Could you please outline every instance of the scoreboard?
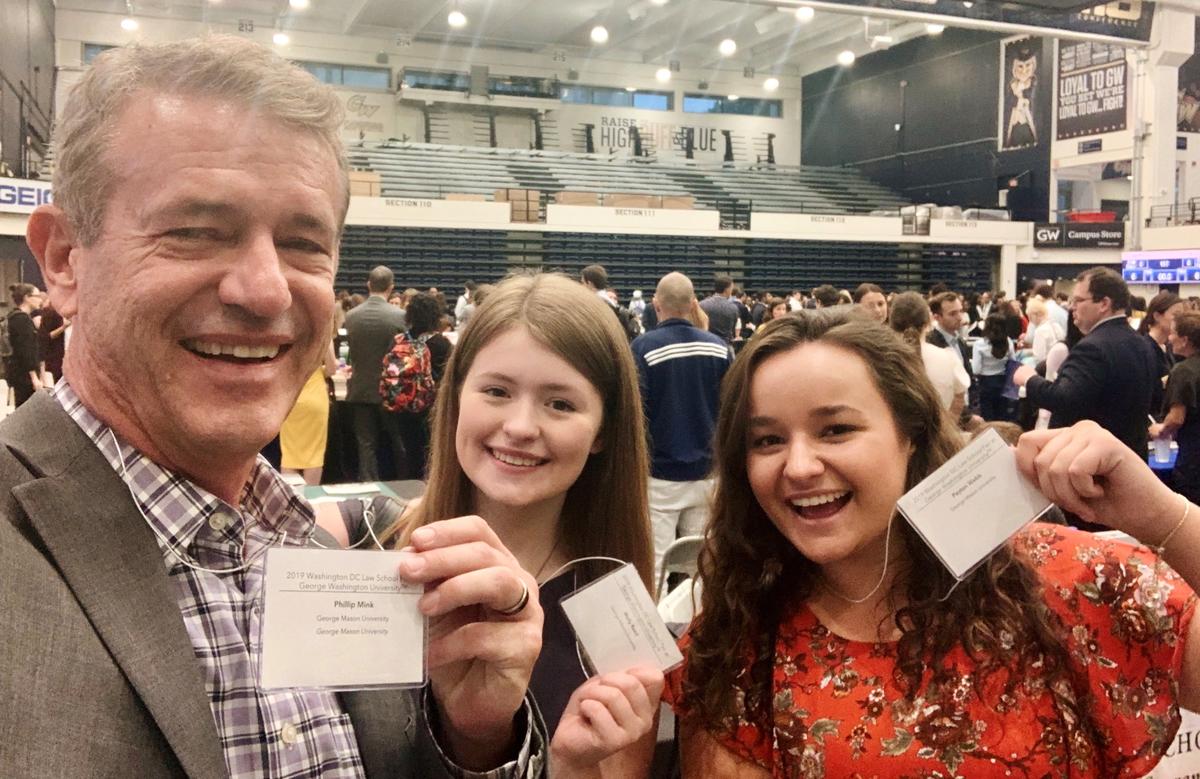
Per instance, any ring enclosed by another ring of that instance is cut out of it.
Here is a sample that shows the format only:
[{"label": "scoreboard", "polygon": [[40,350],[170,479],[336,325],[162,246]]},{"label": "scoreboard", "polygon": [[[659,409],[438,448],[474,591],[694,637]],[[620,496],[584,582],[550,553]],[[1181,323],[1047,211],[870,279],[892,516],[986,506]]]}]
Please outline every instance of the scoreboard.
[{"label": "scoreboard", "polygon": [[1174,250],[1123,252],[1122,257],[1122,276],[1126,282],[1144,284],[1168,284],[1189,283],[1200,284],[1200,250],[1188,249]]}]

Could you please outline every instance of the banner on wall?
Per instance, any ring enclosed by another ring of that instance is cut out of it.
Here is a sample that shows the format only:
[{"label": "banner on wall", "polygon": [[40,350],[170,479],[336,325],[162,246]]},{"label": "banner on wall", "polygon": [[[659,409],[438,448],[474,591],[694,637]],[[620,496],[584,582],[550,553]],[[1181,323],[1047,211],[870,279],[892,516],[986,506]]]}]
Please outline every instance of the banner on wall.
[{"label": "banner on wall", "polygon": [[725,114],[697,114],[565,104],[553,112],[552,118],[557,126],[560,149],[580,153],[655,155],[661,158],[691,159],[705,164],[718,164],[728,161],[740,163],[773,162],[779,165],[795,165],[799,163],[799,133],[790,124],[778,118]]},{"label": "banner on wall", "polygon": [[1002,62],[1000,84],[1000,122],[998,134],[998,145],[1001,152],[1034,147],[1044,138],[1049,126],[1044,95],[1047,88],[1044,49],[1044,39],[1035,37],[1022,37],[1004,40],[1001,51]]},{"label": "banner on wall", "polygon": [[1195,28],[1196,52],[1180,66],[1178,73],[1178,101],[1177,130],[1185,132],[1200,132],[1200,17],[1196,17]]},{"label": "banner on wall", "polygon": [[1075,0],[1043,0],[1041,9],[1018,3],[992,2],[962,2],[958,0],[824,0],[822,6],[844,6],[892,11],[906,11],[928,15],[944,16],[948,24],[953,25],[956,19],[970,19],[985,22],[1060,30],[1141,42],[1149,42],[1155,3],[1138,0],[1122,0],[1083,7]]},{"label": "banner on wall", "polygon": [[0,178],[0,212],[23,214],[31,214],[37,206],[53,202],[53,196],[50,182],[33,180],[10,178]]},{"label": "banner on wall", "polygon": [[389,92],[355,92],[336,90],[336,94],[343,105],[345,113],[343,128],[343,136],[350,139],[357,138],[368,140],[385,140],[395,134],[395,114],[394,99]]},{"label": "banner on wall", "polygon": [[1073,43],[1060,41],[1058,58],[1057,139],[1061,140],[1125,130],[1127,123],[1128,89],[1128,71],[1124,49],[1119,46],[1089,42]]}]

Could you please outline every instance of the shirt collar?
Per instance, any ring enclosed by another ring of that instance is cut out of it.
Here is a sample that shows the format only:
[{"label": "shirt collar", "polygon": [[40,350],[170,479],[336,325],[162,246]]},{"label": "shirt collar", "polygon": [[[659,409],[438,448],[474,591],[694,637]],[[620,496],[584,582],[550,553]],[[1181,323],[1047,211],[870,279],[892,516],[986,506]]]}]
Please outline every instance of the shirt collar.
[{"label": "shirt collar", "polygon": [[309,503],[292,489],[260,454],[240,495],[240,507],[232,506],[188,479],[162,467],[121,439],[87,408],[64,377],[54,387],[53,396],[90,439],[124,483],[155,531],[156,537],[166,557],[168,544],[178,549],[187,549],[214,515],[223,515],[220,524],[239,536],[244,522],[254,522],[281,534],[286,532],[289,542],[305,544],[315,528],[315,515]]},{"label": "shirt collar", "polygon": [[959,340],[957,333],[952,333],[944,329],[939,323],[935,322],[934,327],[938,332],[942,334],[945,339],[949,343],[957,342]]},{"label": "shirt collar", "polygon": [[1125,320],[1128,318],[1123,314],[1115,314],[1111,316],[1103,319],[1099,321],[1093,326],[1092,331],[1093,331],[1100,326],[1108,322],[1116,320]]}]

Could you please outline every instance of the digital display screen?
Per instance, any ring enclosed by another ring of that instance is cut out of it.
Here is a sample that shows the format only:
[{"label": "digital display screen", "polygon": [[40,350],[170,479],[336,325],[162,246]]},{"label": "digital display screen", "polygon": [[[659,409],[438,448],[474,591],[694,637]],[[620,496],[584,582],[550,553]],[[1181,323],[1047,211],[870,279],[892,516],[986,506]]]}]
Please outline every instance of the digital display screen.
[{"label": "digital display screen", "polygon": [[1153,284],[1200,283],[1200,250],[1170,250],[1168,251],[1151,251],[1127,252],[1123,254],[1122,275],[1125,281],[1129,283]]}]

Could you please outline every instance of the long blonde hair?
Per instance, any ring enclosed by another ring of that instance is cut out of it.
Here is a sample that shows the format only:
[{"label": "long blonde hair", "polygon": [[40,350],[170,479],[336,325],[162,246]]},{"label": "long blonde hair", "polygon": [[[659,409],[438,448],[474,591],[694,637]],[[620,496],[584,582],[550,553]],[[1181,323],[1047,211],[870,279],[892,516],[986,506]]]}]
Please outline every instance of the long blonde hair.
[{"label": "long blonde hair", "polygon": [[387,533],[402,547],[412,530],[431,522],[467,514],[473,510],[473,486],[459,463],[455,443],[463,383],[478,353],[493,339],[515,327],[525,327],[531,336],[582,374],[595,388],[603,401],[600,450],[589,457],[579,477],[568,490],[560,521],[561,540],[571,557],[601,555],[632,562],[649,589],[653,566],[647,495],[648,459],[637,373],[629,346],[618,319],[596,295],[560,274],[512,275],[497,285],[466,325],[447,365],[432,413],[431,450],[427,492],[419,505]]}]

